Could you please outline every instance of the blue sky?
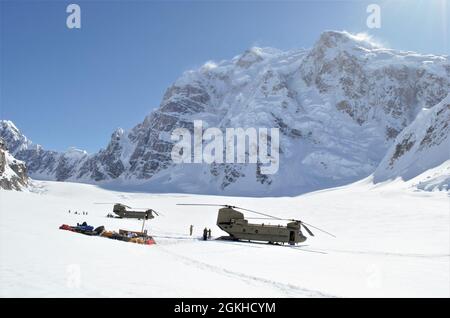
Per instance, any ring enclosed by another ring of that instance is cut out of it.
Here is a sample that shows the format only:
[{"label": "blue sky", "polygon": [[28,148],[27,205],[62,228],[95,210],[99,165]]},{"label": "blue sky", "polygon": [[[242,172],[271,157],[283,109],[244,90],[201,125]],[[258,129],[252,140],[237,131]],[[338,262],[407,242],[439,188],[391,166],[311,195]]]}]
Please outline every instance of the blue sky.
[{"label": "blue sky", "polygon": [[[0,118],[12,120],[32,140],[43,145],[46,149],[65,150],[71,145],[92,152],[106,146],[112,132],[118,127],[129,129],[138,123],[160,103],[164,91],[183,71],[198,67],[208,60],[228,59],[255,45],[288,49],[312,46],[322,31],[331,29],[368,33],[391,48],[438,54],[450,54],[449,39],[450,0],[354,1],[231,1],[227,2],[209,1],[182,1],[172,2],[142,1],[1,1],[1,73]],[[82,28],[78,30],[66,28],[66,6],[71,3],[80,4]],[[381,5],[381,29],[368,29],[366,25],[366,7],[370,2]]]}]

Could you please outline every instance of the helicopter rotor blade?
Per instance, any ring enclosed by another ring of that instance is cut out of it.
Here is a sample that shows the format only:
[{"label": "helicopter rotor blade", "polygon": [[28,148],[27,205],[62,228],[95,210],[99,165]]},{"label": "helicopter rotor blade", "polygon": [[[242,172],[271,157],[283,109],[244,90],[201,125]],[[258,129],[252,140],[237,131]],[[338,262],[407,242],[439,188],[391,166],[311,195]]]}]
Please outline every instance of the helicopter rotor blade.
[{"label": "helicopter rotor blade", "polygon": [[335,238],[337,237],[333,234],[317,227],[313,225],[303,222],[301,222],[304,228],[305,227],[306,229],[305,224],[320,231],[325,233]]},{"label": "helicopter rotor blade", "polygon": [[157,210],[152,209],[152,210],[157,216],[164,215],[162,213],[155,211]]},{"label": "helicopter rotor blade", "polygon": [[253,210],[248,209],[236,206],[219,204],[177,204],[177,205],[196,206],[221,206],[230,208],[234,208],[249,212],[254,213],[268,217],[272,219],[280,220],[284,220],[283,219],[264,213]]},{"label": "helicopter rotor blade", "polygon": [[154,209],[139,207],[131,207],[124,205],[127,207],[131,209],[138,210],[150,210],[148,209],[152,210]]},{"label": "helicopter rotor blade", "polygon": [[106,203],[96,203],[98,202],[94,203],[94,204],[103,205],[115,204],[113,205],[119,204],[131,209],[133,208],[129,206],[121,203],[112,202]]},{"label": "helicopter rotor blade", "polygon": [[246,211],[253,213],[254,213],[268,217],[272,218],[270,219],[282,220],[281,218],[275,217],[275,216],[260,212],[253,210],[248,209],[239,207],[233,207],[235,208]]},{"label": "helicopter rotor blade", "polygon": [[300,223],[302,227],[303,225],[303,228],[307,231],[310,236],[314,236],[314,235],[310,229],[305,225],[301,222]]},{"label": "helicopter rotor blade", "polygon": [[94,202],[94,204],[100,205],[111,204],[117,204],[115,203],[110,203],[112,202],[105,203],[101,202],[103,203]]},{"label": "helicopter rotor blade", "polygon": [[175,205],[188,206],[217,206],[228,207],[232,207],[234,206],[219,204],[191,204],[179,203]]},{"label": "helicopter rotor blade", "polygon": [[269,218],[265,217],[267,218],[259,217],[245,217],[245,219],[249,219],[262,220],[273,220],[273,218]]},{"label": "helicopter rotor blade", "polygon": [[337,237],[333,234],[324,230],[313,225],[299,220],[293,219],[282,219],[288,221],[293,221],[300,222],[303,227],[308,230],[308,234],[310,230],[306,228],[305,224],[306,225],[308,225],[308,226],[316,229],[333,237],[335,238]]}]

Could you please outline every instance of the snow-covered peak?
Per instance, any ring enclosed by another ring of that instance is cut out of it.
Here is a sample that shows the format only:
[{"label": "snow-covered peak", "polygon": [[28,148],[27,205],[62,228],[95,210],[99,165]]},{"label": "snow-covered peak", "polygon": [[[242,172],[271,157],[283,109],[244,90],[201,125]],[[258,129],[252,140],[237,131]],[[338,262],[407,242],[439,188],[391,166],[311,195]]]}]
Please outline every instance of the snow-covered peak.
[{"label": "snow-covered peak", "polygon": [[19,133],[19,131],[18,129],[12,121],[8,120],[2,120],[1,119],[0,124],[2,127],[2,129],[7,129],[13,131],[17,133]]},{"label": "snow-covered peak", "polygon": [[263,48],[259,47],[252,47],[248,49],[242,54],[234,58],[233,61],[236,65],[242,68],[249,68],[254,64],[273,57],[278,55],[282,53],[282,51],[274,48],[268,47]]},{"label": "snow-covered peak", "polygon": [[2,137],[7,145],[9,152],[14,155],[20,151],[26,150],[32,146],[32,142],[25,137],[11,120],[0,120],[0,137]]},{"label": "snow-covered peak", "polygon": [[352,34],[346,31],[326,31],[321,34],[319,39],[316,43],[314,47],[322,47],[344,49],[348,49],[353,47],[357,47],[361,48],[370,49],[380,48],[382,46],[376,42],[371,36],[365,33]]},{"label": "snow-covered peak", "polygon": [[75,147],[69,147],[64,153],[64,155],[68,158],[79,159],[87,155],[88,153],[84,150],[79,149]]},{"label": "snow-covered peak", "polygon": [[111,138],[118,138],[122,137],[125,133],[124,129],[120,128],[117,128],[113,133],[111,136]]}]

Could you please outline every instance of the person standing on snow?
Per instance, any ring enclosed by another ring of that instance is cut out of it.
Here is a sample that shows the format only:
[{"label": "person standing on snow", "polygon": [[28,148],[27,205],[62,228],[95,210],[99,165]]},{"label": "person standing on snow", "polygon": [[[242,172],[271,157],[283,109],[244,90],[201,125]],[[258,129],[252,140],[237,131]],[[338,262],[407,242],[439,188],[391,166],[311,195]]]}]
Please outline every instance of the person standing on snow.
[{"label": "person standing on snow", "polygon": [[192,236],[193,232],[193,226],[191,223],[190,228],[189,232],[190,230],[190,236]]},{"label": "person standing on snow", "polygon": [[208,232],[207,228],[205,226],[203,233],[203,240],[207,241],[205,240],[207,240]]},{"label": "person standing on snow", "polygon": [[208,239],[211,239],[211,229],[208,229]]}]

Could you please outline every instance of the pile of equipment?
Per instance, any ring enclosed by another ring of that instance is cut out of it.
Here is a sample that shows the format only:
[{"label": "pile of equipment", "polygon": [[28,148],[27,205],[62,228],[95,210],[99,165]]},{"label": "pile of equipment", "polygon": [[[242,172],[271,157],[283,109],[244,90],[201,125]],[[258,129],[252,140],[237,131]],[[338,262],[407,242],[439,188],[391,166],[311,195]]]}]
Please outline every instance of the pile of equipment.
[{"label": "pile of equipment", "polygon": [[77,224],[76,226],[70,226],[66,224],[61,225],[58,229],[66,230],[83,234],[91,236],[99,236],[103,237],[122,241],[135,243],[139,244],[150,245],[156,244],[153,238],[147,234],[147,231],[142,232],[138,232],[125,230],[119,230],[119,232],[111,231],[106,231],[104,226],[100,226],[94,229],[95,227],[88,225],[85,221],[81,224]]}]

